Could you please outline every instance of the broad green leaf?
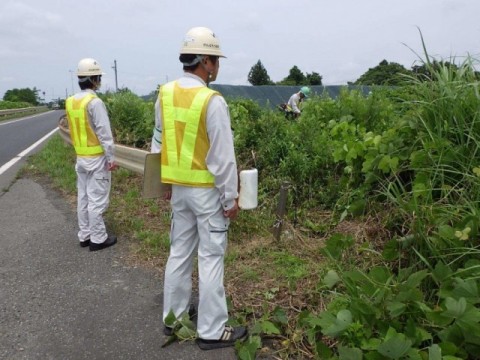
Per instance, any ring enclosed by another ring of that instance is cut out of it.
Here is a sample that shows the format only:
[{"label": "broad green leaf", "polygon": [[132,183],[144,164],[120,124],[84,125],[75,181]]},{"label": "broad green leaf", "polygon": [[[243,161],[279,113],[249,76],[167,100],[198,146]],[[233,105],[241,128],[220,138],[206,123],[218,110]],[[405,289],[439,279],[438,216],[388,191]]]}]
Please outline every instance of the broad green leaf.
[{"label": "broad green leaf", "polygon": [[397,241],[395,240],[389,240],[385,245],[383,251],[382,250],[382,255],[385,260],[390,261],[397,260],[400,255],[399,250],[399,245]]},{"label": "broad green leaf", "polygon": [[432,272],[432,274],[437,281],[441,282],[448,278],[452,273],[451,269],[448,266],[441,262],[438,262]]},{"label": "broad green leaf", "polygon": [[439,226],[438,231],[439,236],[444,239],[449,240],[453,239],[455,235],[454,236],[455,230],[449,225],[445,225],[445,224]]},{"label": "broad green leaf", "polygon": [[367,340],[362,340],[361,345],[361,349],[364,350],[377,350],[378,346],[381,344],[381,340],[376,338],[371,338]]},{"label": "broad green leaf", "polygon": [[243,342],[236,344],[235,347],[237,350],[238,356],[240,360],[255,360],[256,358],[256,354],[257,350],[261,347],[261,338],[258,336],[251,336]]},{"label": "broad green leaf", "polygon": [[329,359],[332,357],[333,353],[331,349],[321,341],[317,341],[319,340],[315,341],[315,351],[318,359]]},{"label": "broad green leaf", "polygon": [[179,339],[183,340],[194,339],[196,336],[196,331],[184,326],[181,326],[179,330],[176,331],[176,334]]},{"label": "broad green leaf", "polygon": [[329,312],[325,311],[320,313],[318,317],[314,316],[309,317],[308,319],[308,323],[312,326],[319,326],[323,329],[325,329],[331,326],[335,323],[336,319],[336,317],[332,314]]},{"label": "broad green leaf", "polygon": [[447,298],[445,302],[445,306],[447,309],[442,315],[450,317],[459,318],[465,312],[467,305],[465,298],[460,298],[458,301],[450,297],[448,298]]},{"label": "broad green leaf", "polygon": [[429,275],[428,271],[426,270],[423,270],[419,271],[410,275],[407,280],[406,285],[412,288],[418,287],[421,283],[423,279]]},{"label": "broad green leaf", "polygon": [[457,354],[458,350],[458,348],[454,343],[448,342],[442,342],[438,344],[440,347],[444,356],[447,355],[453,355]]},{"label": "broad green leaf", "polygon": [[353,271],[348,271],[344,272],[344,277],[347,278],[353,282],[357,284],[359,284],[365,281],[365,274],[359,270],[351,270]]},{"label": "broad green leaf", "polygon": [[275,334],[280,334],[280,330],[271,322],[267,320],[261,322],[261,325],[263,333],[268,335]]},{"label": "broad green leaf", "polygon": [[338,335],[348,328],[348,327],[352,322],[352,316],[350,311],[345,309],[339,311],[333,323],[322,331],[325,335],[330,336],[336,336]]},{"label": "broad green leaf", "polygon": [[405,358],[409,360],[424,360],[421,355],[420,350],[419,350],[415,348],[411,348],[408,352]]},{"label": "broad green leaf", "polygon": [[405,311],[406,307],[407,306],[403,303],[399,302],[391,302],[387,304],[387,308],[390,313],[390,316],[395,318],[396,317],[400,316]]},{"label": "broad green leaf", "polygon": [[455,281],[455,287],[452,294],[459,298],[462,297],[473,300],[478,303],[480,297],[478,289],[477,281],[472,279],[466,280],[460,278],[456,278]]},{"label": "broad green leaf", "polygon": [[346,156],[346,161],[349,162],[353,159],[356,159],[358,155],[357,150],[355,147],[351,147]]},{"label": "broad green leaf", "polygon": [[418,198],[426,195],[427,193],[427,186],[423,183],[417,183],[413,186],[413,190],[414,198]]},{"label": "broad green leaf", "polygon": [[467,333],[474,334],[478,334],[480,337],[480,310],[470,305],[471,306],[467,306],[467,310],[457,319],[456,324],[461,328]]},{"label": "broad green leaf", "polygon": [[379,313],[380,309],[373,303],[365,299],[356,299],[356,301],[351,304],[350,307],[354,313],[360,313],[368,316],[369,315],[374,315]]},{"label": "broad green leaf", "polygon": [[277,322],[281,324],[288,324],[288,318],[286,314],[285,310],[279,307],[276,307],[273,312],[273,319]]},{"label": "broad green leaf", "polygon": [[424,297],[423,293],[417,288],[413,288],[413,289],[402,284],[401,287],[400,285],[401,290],[397,295],[395,298],[395,301],[402,302],[413,302],[422,301]]},{"label": "broad green leaf", "polygon": [[367,173],[367,172],[371,171],[372,167],[373,167],[373,163],[375,159],[371,158],[366,158],[362,165],[362,171],[363,173]]},{"label": "broad green leaf", "polygon": [[[385,173],[389,173],[390,172],[392,168],[392,163],[391,165],[392,160],[390,156],[388,155],[384,155],[380,161],[377,167]],[[398,163],[398,158],[397,161]]]},{"label": "broad green leaf", "polygon": [[170,311],[167,315],[164,321],[164,324],[169,327],[174,327],[175,324],[177,320],[173,312],[174,311]]},{"label": "broad green leaf", "polygon": [[340,345],[338,349],[339,353],[339,360],[362,360],[363,358],[362,352],[360,349],[356,348],[349,348],[341,346]]},{"label": "broad green leaf", "polygon": [[419,302],[415,302],[416,307],[425,313],[431,312],[432,310],[428,305],[420,301]]},{"label": "broad green leaf", "polygon": [[434,344],[428,348],[429,353],[429,357],[428,360],[442,360],[442,351],[439,345],[438,344]]},{"label": "broad green leaf", "polygon": [[181,325],[185,327],[193,330],[195,329],[195,325],[190,319],[189,315],[187,313],[185,314],[184,314],[182,318],[179,322]]},{"label": "broad green leaf", "polygon": [[258,335],[262,333],[262,328],[261,323],[257,321],[257,322],[254,323],[253,326],[251,326],[249,333],[253,334],[254,335]]},{"label": "broad green leaf", "polygon": [[371,269],[368,274],[371,278],[373,280],[380,283],[387,283],[391,277],[391,272],[387,267],[381,266],[376,266]]},{"label": "broad green leaf", "polygon": [[444,327],[450,324],[454,319],[453,317],[445,316],[443,312],[439,311],[432,311],[427,313],[426,314],[426,318],[430,321],[435,325],[440,327]]},{"label": "broad green leaf", "polygon": [[332,288],[341,280],[337,272],[333,270],[329,270],[327,274],[324,278],[323,281],[328,288],[330,289]]},{"label": "broad green leaf", "polygon": [[378,352],[383,355],[390,359],[398,359],[407,354],[411,350],[412,341],[406,338],[405,335],[397,333],[381,344],[380,344],[378,348]]}]

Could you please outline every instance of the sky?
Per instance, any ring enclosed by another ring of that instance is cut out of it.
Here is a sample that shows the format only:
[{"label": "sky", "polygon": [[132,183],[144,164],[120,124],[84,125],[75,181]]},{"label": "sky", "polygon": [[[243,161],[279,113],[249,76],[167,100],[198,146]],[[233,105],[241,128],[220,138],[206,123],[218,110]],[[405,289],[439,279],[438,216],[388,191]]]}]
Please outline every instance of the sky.
[{"label": "sky", "polygon": [[47,101],[68,96],[79,90],[75,74],[79,60],[88,57],[96,59],[100,64],[104,73],[101,91],[116,90],[114,65],[116,60],[118,88],[128,88],[138,95],[146,95],[155,90],[157,86],[183,75],[178,56],[184,35],[191,27],[204,26],[214,31],[227,58],[221,60],[217,84],[248,85],[248,72],[260,59],[272,81],[279,81],[286,77],[293,66],[297,66],[304,74],[315,72],[322,76],[323,85],[344,85],[357,79],[368,70],[384,60],[401,64],[408,69],[425,59],[420,35],[421,31],[429,55],[436,58],[461,63],[469,56],[480,59],[480,0],[474,0],[268,0],[210,0],[206,1],[168,0],[81,0],[0,0],[0,100],[7,90],[17,88],[37,88]]}]

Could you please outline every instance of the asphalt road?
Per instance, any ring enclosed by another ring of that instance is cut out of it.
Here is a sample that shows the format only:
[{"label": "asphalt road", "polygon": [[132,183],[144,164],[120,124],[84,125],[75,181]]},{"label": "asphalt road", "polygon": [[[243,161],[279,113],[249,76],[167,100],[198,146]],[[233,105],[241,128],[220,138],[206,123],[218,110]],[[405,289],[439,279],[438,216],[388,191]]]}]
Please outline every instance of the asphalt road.
[{"label": "asphalt road", "polygon": [[13,179],[8,188],[0,193],[0,359],[16,360],[21,359],[90,359],[236,359],[233,348],[205,351],[200,350],[194,342],[174,343],[164,348],[160,348],[165,340],[161,318],[162,278],[146,269],[129,266],[125,260],[128,249],[128,239],[119,234],[119,244],[95,253],[79,246],[76,237],[77,228],[75,210],[55,191],[41,181],[27,178],[17,178],[11,174],[13,168],[1,175]]},{"label": "asphalt road", "polygon": [[0,122],[0,166],[1,166],[15,156],[58,126],[58,121],[65,112],[62,110],[56,110],[26,117],[20,119],[4,121]]}]

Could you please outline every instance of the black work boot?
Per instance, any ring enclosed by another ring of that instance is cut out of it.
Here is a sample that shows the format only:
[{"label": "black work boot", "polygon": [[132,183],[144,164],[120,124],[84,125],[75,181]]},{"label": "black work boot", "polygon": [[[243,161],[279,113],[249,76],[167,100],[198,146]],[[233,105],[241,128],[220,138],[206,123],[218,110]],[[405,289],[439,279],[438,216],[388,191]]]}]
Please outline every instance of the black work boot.
[{"label": "black work boot", "polygon": [[90,241],[89,247],[90,251],[98,251],[116,244],[117,240],[117,237],[115,236],[108,236],[108,238],[102,243],[98,244]]}]

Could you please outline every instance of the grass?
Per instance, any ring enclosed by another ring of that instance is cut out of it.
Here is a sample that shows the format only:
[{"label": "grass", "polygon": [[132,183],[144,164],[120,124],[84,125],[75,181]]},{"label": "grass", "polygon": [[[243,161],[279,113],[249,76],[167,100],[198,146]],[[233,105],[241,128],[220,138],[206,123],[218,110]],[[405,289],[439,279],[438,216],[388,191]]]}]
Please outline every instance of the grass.
[{"label": "grass", "polygon": [[[324,299],[319,285],[330,264],[321,252],[327,231],[322,231],[320,235],[302,226],[294,226],[287,220],[284,225],[284,234],[279,241],[272,236],[271,229],[275,222],[276,198],[270,198],[263,201],[257,209],[250,211],[241,211],[239,217],[231,223],[225,265],[225,285],[231,306],[231,317],[246,322],[254,322],[279,307],[285,310],[289,317],[289,328],[295,329],[296,318],[299,312],[306,309],[317,312],[325,308]],[[128,242],[130,246],[130,255],[125,259],[129,263],[155,269],[162,277],[169,250],[170,208],[168,203],[159,199],[145,199],[141,197],[142,176],[124,169],[120,169],[112,174],[112,188],[109,208],[106,214],[107,226],[122,237],[122,241]],[[22,176],[46,176],[51,179],[51,184],[57,189],[74,205],[76,198],[76,177],[74,169],[75,155],[71,146],[65,144],[59,135],[55,135],[46,145],[43,150],[31,157],[22,172]],[[366,238],[369,231],[364,229],[362,224],[343,222],[340,229],[331,226],[331,219],[323,209],[319,214],[292,214],[300,225],[308,218],[326,223],[323,228],[354,233],[360,238]],[[283,347],[280,343],[274,343],[270,347]],[[367,223],[371,228],[379,224]],[[269,351],[267,346],[261,353]],[[196,284],[196,274],[194,274],[194,284]]]},{"label": "grass", "polygon": [[48,175],[55,187],[59,189],[65,194],[72,194],[76,193],[76,174],[74,169],[75,155],[73,148],[69,145],[65,144],[59,135],[55,135],[49,142],[47,146],[43,150],[29,158],[28,162],[21,175],[25,173],[40,174]]}]

